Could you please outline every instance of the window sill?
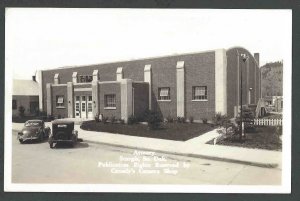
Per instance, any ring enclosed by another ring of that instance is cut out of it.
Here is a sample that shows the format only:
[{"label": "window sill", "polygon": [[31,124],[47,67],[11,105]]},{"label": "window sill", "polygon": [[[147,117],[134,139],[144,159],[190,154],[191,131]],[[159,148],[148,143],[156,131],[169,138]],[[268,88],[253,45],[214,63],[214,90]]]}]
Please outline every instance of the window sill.
[{"label": "window sill", "polygon": [[171,102],[171,100],[156,100],[159,102]]},{"label": "window sill", "polygon": [[115,107],[104,107],[105,110],[115,110],[117,108]]},{"label": "window sill", "polygon": [[190,100],[193,102],[207,102],[209,100],[205,99],[203,100]]},{"label": "window sill", "polygon": [[65,109],[67,107],[61,106],[56,106],[57,109]]}]

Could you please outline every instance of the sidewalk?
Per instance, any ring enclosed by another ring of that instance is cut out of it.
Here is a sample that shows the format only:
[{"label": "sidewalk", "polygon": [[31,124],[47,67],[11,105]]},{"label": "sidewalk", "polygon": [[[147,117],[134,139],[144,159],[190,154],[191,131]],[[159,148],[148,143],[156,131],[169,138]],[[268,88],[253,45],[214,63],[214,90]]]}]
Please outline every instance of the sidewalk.
[{"label": "sidewalk", "polygon": [[[101,132],[97,132],[82,130],[79,125],[75,125],[75,129],[78,130],[79,138],[82,138],[84,142],[103,144],[136,149],[149,150],[163,153],[167,153],[180,155],[201,158],[232,162],[263,167],[275,168],[276,167],[281,169],[281,162],[282,154],[278,151],[271,151],[258,149],[254,149],[217,145],[204,144],[208,141],[220,135],[214,130],[200,136],[184,142],[180,141],[176,141],[142,137],[130,136],[119,134],[113,134]],[[13,129],[18,130],[22,128],[23,124],[19,124],[13,123]],[[45,123],[49,126],[52,123]]]}]

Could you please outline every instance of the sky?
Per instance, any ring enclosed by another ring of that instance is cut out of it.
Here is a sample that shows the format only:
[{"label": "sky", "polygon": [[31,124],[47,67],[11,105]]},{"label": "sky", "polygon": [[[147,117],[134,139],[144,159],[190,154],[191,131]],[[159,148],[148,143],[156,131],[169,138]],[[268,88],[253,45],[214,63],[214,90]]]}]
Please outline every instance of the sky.
[{"label": "sky", "polygon": [[223,48],[227,49],[236,46],[240,46],[247,49],[253,54],[257,52],[260,53],[260,64],[290,59],[291,43],[292,38],[291,33],[292,22],[291,18],[292,14],[291,10],[235,10],[201,9],[103,9],[37,8],[6,8],[5,37],[5,64],[7,70],[11,70],[14,79],[29,79],[35,74],[36,70],[53,68],[65,66],[73,66],[102,63],[151,57],[204,51]]}]

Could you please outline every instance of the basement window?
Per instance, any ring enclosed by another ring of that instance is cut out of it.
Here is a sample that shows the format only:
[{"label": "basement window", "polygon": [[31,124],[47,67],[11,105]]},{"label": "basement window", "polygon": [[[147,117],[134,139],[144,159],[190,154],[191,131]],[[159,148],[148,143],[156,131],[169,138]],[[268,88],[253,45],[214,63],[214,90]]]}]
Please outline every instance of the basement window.
[{"label": "basement window", "polygon": [[163,88],[159,88],[158,91],[158,100],[170,100],[170,88],[168,87],[161,87]]},{"label": "basement window", "polygon": [[192,100],[207,100],[207,86],[193,86],[192,91],[192,96],[193,94]]},{"label": "basement window", "polygon": [[114,94],[108,94],[104,96],[105,105],[105,109],[116,109],[116,95]]},{"label": "basement window", "polygon": [[64,96],[60,95],[56,96],[56,107],[60,108],[59,107],[61,108],[64,107]]}]

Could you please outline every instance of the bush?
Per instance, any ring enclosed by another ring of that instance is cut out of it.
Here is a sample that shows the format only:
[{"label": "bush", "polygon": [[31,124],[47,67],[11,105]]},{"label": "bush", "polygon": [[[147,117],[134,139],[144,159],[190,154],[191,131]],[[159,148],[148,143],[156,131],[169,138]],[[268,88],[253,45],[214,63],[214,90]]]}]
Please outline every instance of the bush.
[{"label": "bush", "polygon": [[19,111],[19,115],[21,118],[24,117],[25,112],[25,108],[23,106],[19,106],[18,111]]},{"label": "bush", "polygon": [[186,118],[184,117],[177,117],[177,122],[180,123],[186,123]]},{"label": "bush", "polygon": [[192,116],[189,117],[189,122],[192,123],[194,122],[194,117]]},{"label": "bush", "polygon": [[104,116],[102,117],[102,121],[105,125],[107,123],[109,118]]},{"label": "bush", "polygon": [[[248,108],[243,108],[243,119],[242,117],[244,124],[244,131],[247,132],[255,132],[256,129],[254,123],[254,115],[253,111],[252,111]],[[241,119],[240,121],[240,117],[238,117],[236,118],[236,122],[239,126]]]},{"label": "bush", "polygon": [[130,115],[128,119],[128,124],[131,125],[137,123],[137,119],[134,115]]},{"label": "bush", "polygon": [[120,119],[118,120],[120,124],[124,124],[125,123],[124,119]]},{"label": "bush", "polygon": [[61,119],[61,115],[59,114],[58,113],[57,119]]},{"label": "bush", "polygon": [[229,120],[226,115],[222,115],[221,113],[217,113],[213,119],[213,122],[215,126],[226,126],[227,123],[229,123]]},{"label": "bush", "polygon": [[54,116],[52,115],[48,115],[47,117],[48,121],[50,121],[54,120]]},{"label": "bush", "polygon": [[207,124],[208,120],[207,118],[202,118],[202,122],[203,124]]},{"label": "bush", "polygon": [[115,116],[111,116],[110,119],[110,123],[113,123],[111,124],[115,123],[116,119]]},{"label": "bush", "polygon": [[148,111],[147,113],[147,117],[148,127],[151,129],[158,129],[160,126],[162,121],[162,117],[161,116],[158,112],[154,111]]},{"label": "bush", "polygon": [[166,117],[167,122],[169,123],[173,123],[174,119],[169,115]]},{"label": "bush", "polygon": [[101,121],[99,119],[99,114],[97,112],[94,118],[96,122],[97,122]]}]

